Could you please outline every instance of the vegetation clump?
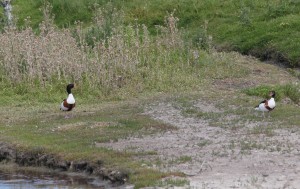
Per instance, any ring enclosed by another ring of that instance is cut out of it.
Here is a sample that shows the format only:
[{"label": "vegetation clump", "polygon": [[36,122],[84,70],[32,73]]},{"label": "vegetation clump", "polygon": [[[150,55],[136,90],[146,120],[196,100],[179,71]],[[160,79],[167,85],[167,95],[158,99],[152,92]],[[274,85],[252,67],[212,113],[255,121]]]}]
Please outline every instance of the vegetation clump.
[{"label": "vegetation clump", "polygon": [[[51,12],[52,8],[51,4],[46,4],[43,10],[44,21],[40,23],[38,34],[29,24],[23,29],[7,28],[0,35],[0,51],[1,85],[8,91],[21,95],[35,93],[42,98],[39,92],[51,91],[55,95],[47,96],[48,101],[54,101],[56,92],[61,93],[65,83],[75,82],[81,93],[101,97],[121,98],[145,92],[165,92],[194,89],[198,87],[204,77],[203,72],[215,68],[211,65],[230,67],[222,62],[224,57],[217,55],[210,57],[210,48],[205,50],[191,45],[191,41],[186,41],[182,31],[178,29],[178,20],[172,12],[165,17],[164,25],[157,26],[157,35],[151,36],[146,24],[127,24],[123,22],[124,14],[111,7],[109,3],[107,7],[97,8],[94,19],[93,27],[85,29],[80,21],[74,29],[60,29],[55,26]],[[204,65],[208,69],[202,69]]]},{"label": "vegetation clump", "polygon": [[[145,24],[149,29],[150,33],[154,35],[157,33],[156,26],[164,24],[164,17],[168,11],[170,13],[175,10],[176,17],[180,18],[177,26],[185,28],[187,32],[185,36],[193,40],[194,44],[200,40],[205,41],[206,28],[210,35],[214,38],[214,46],[221,50],[229,51],[233,50],[238,51],[244,54],[250,54],[265,60],[271,60],[282,63],[288,66],[295,67],[299,67],[299,54],[297,50],[300,44],[297,36],[297,32],[299,27],[299,13],[300,7],[298,1],[292,0],[285,1],[279,0],[256,1],[246,0],[213,1],[209,0],[198,1],[192,0],[182,1],[166,0],[163,2],[155,0],[150,0],[145,3],[139,0],[118,1],[100,0],[77,0],[76,2],[71,0],[48,0],[53,7],[53,12],[55,16],[54,22],[59,28],[73,27],[75,22],[80,21],[84,23],[84,27],[90,26],[93,19],[93,13],[97,8],[93,5],[97,4],[101,7],[105,7],[109,1],[112,6],[125,12],[124,23],[132,23]],[[14,13],[18,18],[18,27],[22,28],[25,24],[24,20],[29,16],[33,19],[31,25],[36,31],[39,24],[43,19],[42,13],[38,9],[44,6],[44,0],[21,0],[13,2],[14,9]],[[97,28],[95,28],[91,33],[97,32]],[[205,24],[207,27],[200,27]]]}]

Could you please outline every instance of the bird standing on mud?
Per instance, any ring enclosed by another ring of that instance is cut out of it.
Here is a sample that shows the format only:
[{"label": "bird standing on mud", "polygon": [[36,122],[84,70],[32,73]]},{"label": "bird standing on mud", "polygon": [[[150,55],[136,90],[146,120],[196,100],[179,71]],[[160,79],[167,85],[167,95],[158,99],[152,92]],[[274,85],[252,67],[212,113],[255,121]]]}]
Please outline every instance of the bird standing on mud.
[{"label": "bird standing on mud", "polygon": [[275,101],[274,97],[275,99],[275,91],[270,91],[269,93],[270,99],[266,100],[268,99],[262,101],[260,104],[255,107],[255,110],[262,111],[263,113],[263,117],[265,117],[264,112],[268,112],[268,113],[274,109],[276,105]]},{"label": "bird standing on mud", "polygon": [[[67,98],[63,100],[60,106],[60,110],[65,111],[71,111],[75,106],[75,99],[71,91],[72,88],[74,88],[74,84],[68,84],[66,88],[66,90],[68,94]],[[67,116],[64,118],[68,118]]]}]

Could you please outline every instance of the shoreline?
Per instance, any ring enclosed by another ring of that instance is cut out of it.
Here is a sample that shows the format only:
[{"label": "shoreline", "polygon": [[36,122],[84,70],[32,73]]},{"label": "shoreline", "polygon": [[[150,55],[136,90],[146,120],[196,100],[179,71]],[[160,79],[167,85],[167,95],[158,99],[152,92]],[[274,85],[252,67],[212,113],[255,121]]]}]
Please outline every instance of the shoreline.
[{"label": "shoreline", "polygon": [[69,177],[72,176],[79,176],[86,179],[93,178],[102,180],[104,182],[109,182],[111,186],[120,186],[124,185],[128,179],[128,174],[122,172],[118,170],[109,170],[105,168],[100,160],[95,163],[84,161],[70,161],[64,160],[52,154],[48,154],[39,149],[26,151],[17,149],[17,148],[4,142],[0,142],[0,166],[2,171],[10,173],[19,172],[28,173],[32,175],[37,174],[44,174],[42,173],[51,174],[58,174]]}]

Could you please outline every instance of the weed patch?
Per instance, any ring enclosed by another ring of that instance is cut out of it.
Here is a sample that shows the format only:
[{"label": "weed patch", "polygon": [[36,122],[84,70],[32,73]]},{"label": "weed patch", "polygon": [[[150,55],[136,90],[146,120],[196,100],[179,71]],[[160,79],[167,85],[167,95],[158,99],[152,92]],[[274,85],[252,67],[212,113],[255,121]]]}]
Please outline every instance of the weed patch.
[{"label": "weed patch", "polygon": [[244,91],[247,95],[256,96],[262,96],[260,97],[268,98],[267,96],[269,91],[271,90],[275,90],[276,91],[276,95],[275,99],[279,102],[282,98],[287,97],[291,99],[294,103],[298,104],[300,99],[300,97],[299,86],[291,84],[286,84],[288,85],[269,86],[259,86],[257,87],[244,90]]}]

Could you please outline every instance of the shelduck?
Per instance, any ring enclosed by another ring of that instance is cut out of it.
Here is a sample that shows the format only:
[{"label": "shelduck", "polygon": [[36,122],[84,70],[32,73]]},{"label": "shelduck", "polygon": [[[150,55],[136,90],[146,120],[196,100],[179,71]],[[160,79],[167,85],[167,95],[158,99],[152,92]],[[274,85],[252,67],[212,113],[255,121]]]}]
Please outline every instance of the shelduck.
[{"label": "shelduck", "polygon": [[74,84],[68,84],[66,88],[66,90],[68,94],[67,98],[63,100],[60,106],[60,110],[65,111],[71,111],[75,106],[75,99],[71,91],[72,88],[74,88]]},{"label": "shelduck", "polygon": [[261,111],[263,112],[263,116],[264,116],[264,112],[272,112],[270,111],[274,110],[274,109],[276,105],[274,97],[275,99],[275,91],[270,91],[269,93],[270,99],[266,100],[268,99],[261,101],[263,102],[259,102],[261,103],[255,107],[255,110]]}]

